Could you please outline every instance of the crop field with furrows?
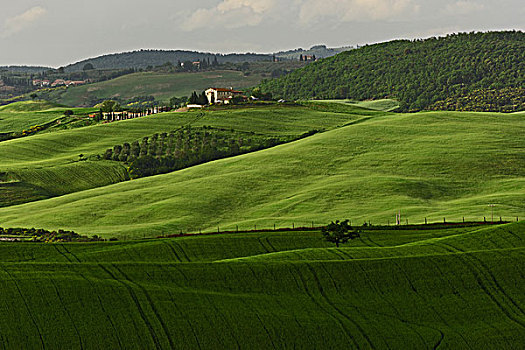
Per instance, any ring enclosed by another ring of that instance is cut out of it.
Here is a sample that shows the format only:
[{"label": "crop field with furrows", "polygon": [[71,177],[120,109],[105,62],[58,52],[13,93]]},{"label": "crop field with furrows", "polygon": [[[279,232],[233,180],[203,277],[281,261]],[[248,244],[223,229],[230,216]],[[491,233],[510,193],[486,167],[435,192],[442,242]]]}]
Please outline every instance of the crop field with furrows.
[{"label": "crop field with furrows", "polygon": [[[137,238],[175,233],[225,230],[301,226],[324,224],[335,218],[348,218],[359,224],[368,221],[377,224],[393,223],[395,212],[401,211],[404,223],[423,223],[426,217],[430,222],[492,220],[492,215],[513,221],[524,215],[525,175],[524,120],[520,115],[491,113],[432,112],[412,114],[395,114],[365,109],[366,115],[356,114],[363,108],[339,103],[314,103],[313,107],[291,106],[209,110],[203,116],[197,112],[167,114],[69,131],[52,133],[0,143],[0,154],[7,162],[0,170],[17,174],[20,169],[49,165],[55,166],[74,161],[78,153],[91,154],[99,153],[115,144],[137,140],[152,133],[172,130],[187,123],[268,135],[298,135],[309,130],[322,128],[328,131],[269,149],[211,162],[166,174],[143,178],[17,206],[0,209],[0,221],[5,226],[73,230],[82,234],[96,234],[105,237]],[[110,174],[119,174],[123,166],[119,162],[91,161],[83,163],[87,170],[90,164],[111,167]],[[28,180],[44,188],[53,187],[37,180]],[[54,147],[55,142],[61,142],[61,148]],[[71,184],[71,192],[79,190]]]},{"label": "crop field with furrows", "polygon": [[152,348],[251,349],[294,348],[375,349],[392,348],[415,349],[457,348],[486,349],[502,348],[517,349],[525,342],[524,252],[525,224],[516,224],[416,230],[402,229],[363,230],[360,238],[338,248],[322,240],[320,233],[315,231],[241,233],[122,242],[70,244],[0,243],[0,272],[2,287],[2,305],[0,309],[0,346],[4,348]]}]

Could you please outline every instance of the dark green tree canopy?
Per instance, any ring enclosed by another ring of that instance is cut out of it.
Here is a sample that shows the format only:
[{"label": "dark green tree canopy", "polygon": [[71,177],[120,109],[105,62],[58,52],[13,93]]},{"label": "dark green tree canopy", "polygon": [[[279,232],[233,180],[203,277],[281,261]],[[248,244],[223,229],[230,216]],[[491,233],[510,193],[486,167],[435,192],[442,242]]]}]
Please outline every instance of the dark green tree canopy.
[{"label": "dark green tree canopy", "polygon": [[360,237],[360,232],[357,230],[353,230],[349,223],[349,220],[345,220],[341,222],[338,220],[331,223],[322,229],[322,233],[325,239],[331,243],[335,243],[338,248],[339,244],[348,242],[350,240]]},{"label": "dark green tree canopy", "polygon": [[83,67],[83,71],[93,70],[94,69],[94,65],[91,63],[86,63]]}]

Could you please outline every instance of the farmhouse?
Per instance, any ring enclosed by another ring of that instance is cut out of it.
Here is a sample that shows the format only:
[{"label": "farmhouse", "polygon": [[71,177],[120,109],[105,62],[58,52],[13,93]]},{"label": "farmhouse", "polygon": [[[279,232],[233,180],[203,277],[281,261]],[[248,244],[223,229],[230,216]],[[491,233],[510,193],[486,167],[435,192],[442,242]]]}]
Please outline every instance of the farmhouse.
[{"label": "farmhouse", "polygon": [[51,87],[61,86],[65,86],[67,84],[66,81],[67,80],[61,79],[56,79],[51,85]]},{"label": "farmhouse", "polygon": [[243,92],[241,91],[237,91],[232,88],[226,89],[228,88],[211,88],[207,90],[206,89],[205,93],[209,103],[220,103],[229,104],[232,99],[237,96],[242,96]]}]

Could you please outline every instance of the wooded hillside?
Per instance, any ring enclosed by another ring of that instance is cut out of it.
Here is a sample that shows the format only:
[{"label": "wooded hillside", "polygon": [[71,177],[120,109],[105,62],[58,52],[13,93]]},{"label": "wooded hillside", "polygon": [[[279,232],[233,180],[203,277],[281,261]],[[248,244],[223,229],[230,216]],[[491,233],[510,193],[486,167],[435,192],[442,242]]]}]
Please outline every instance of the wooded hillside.
[{"label": "wooded hillside", "polygon": [[261,88],[263,92],[271,92],[275,98],[296,99],[330,99],[339,98],[359,100],[385,98],[393,98],[401,101],[401,111],[420,110],[425,109],[436,102],[455,96],[464,96],[475,90],[484,89],[525,88],[525,33],[517,31],[508,32],[466,33],[449,35],[445,37],[411,41],[401,40],[366,46],[359,49],[342,53],[334,57],[319,61],[291,74],[276,80],[262,82]]},{"label": "wooded hillside", "polygon": [[218,63],[232,62],[231,63],[260,61],[272,61],[272,55],[265,55],[248,53],[244,54],[217,54],[177,50],[141,50],[131,52],[119,53],[106,55],[94,58],[87,59],[65,67],[66,72],[77,71],[82,71],[86,64],[92,64],[95,69],[101,69],[146,68],[149,66],[157,66],[162,65],[168,62],[175,64],[179,62],[203,60],[207,60],[214,61],[216,57]]}]

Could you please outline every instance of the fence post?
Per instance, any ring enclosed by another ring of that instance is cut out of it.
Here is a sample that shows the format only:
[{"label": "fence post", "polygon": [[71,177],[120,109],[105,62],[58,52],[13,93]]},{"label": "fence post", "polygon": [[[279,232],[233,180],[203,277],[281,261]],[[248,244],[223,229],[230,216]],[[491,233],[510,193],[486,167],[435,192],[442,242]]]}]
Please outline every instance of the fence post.
[{"label": "fence post", "polygon": [[425,225],[427,225],[427,218],[425,216]]},{"label": "fence post", "polygon": [[295,226],[293,222],[292,225],[292,229],[295,229]]},{"label": "fence post", "polygon": [[217,232],[220,233],[220,229],[218,225],[217,230]]},{"label": "fence post", "polygon": [[443,221],[446,225],[446,219],[445,216]]},{"label": "fence post", "polygon": [[500,223],[504,222],[502,221],[502,217],[500,215]]},{"label": "fence post", "polygon": [[275,232],[276,229],[276,224],[274,222],[273,228]]},{"label": "fence post", "polygon": [[408,217],[406,220],[406,225],[408,225]]},{"label": "fence post", "polygon": [[254,226],[256,232],[257,228],[257,225],[256,224]]},{"label": "fence post", "polygon": [[484,215],[484,223],[486,223],[486,217]]},{"label": "fence post", "polygon": [[465,223],[465,217],[463,217],[463,223]]}]

